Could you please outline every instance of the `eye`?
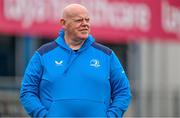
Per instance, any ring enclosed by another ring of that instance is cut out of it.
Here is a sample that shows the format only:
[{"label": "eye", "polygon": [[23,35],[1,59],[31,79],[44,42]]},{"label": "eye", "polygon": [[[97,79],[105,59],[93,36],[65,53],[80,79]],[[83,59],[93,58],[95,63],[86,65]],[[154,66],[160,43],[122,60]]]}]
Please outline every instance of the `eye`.
[{"label": "eye", "polygon": [[83,22],[83,18],[79,19],[73,20],[78,23]]},{"label": "eye", "polygon": [[85,21],[88,22],[90,21],[90,18],[85,18]]},{"label": "eye", "polygon": [[90,19],[91,18],[80,18],[78,19],[72,19],[73,21],[77,23],[81,23],[84,22],[85,19],[85,22],[89,23]]}]

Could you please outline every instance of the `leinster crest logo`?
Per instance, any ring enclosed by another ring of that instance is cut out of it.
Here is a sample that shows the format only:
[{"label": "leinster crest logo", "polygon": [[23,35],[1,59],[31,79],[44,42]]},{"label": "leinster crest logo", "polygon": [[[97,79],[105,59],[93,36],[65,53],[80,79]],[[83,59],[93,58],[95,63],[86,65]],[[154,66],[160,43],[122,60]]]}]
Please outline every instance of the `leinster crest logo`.
[{"label": "leinster crest logo", "polygon": [[100,65],[99,60],[95,59],[91,59],[93,60],[90,60],[90,66],[98,68],[99,66],[100,68]]}]

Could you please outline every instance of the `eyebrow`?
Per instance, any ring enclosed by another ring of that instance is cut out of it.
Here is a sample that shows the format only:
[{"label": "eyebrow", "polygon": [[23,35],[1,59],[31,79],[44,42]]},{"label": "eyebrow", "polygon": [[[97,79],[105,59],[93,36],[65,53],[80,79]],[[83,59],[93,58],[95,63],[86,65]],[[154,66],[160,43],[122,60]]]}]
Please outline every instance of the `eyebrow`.
[{"label": "eyebrow", "polygon": [[71,18],[75,17],[73,18],[78,18],[76,17],[81,18],[91,18],[88,16],[84,16],[86,17],[80,16],[74,16]]}]

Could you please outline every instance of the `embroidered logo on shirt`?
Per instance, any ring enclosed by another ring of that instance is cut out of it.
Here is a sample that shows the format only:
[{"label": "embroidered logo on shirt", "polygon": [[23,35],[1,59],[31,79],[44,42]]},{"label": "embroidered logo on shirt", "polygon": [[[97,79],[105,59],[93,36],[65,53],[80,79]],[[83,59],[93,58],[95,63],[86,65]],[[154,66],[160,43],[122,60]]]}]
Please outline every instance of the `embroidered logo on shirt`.
[{"label": "embroidered logo on shirt", "polygon": [[63,62],[62,60],[60,61],[55,60],[55,64],[58,66],[62,66]]},{"label": "embroidered logo on shirt", "polygon": [[99,62],[100,61],[96,59],[92,59],[91,61],[90,59],[90,66],[95,67],[97,68],[101,66]]}]

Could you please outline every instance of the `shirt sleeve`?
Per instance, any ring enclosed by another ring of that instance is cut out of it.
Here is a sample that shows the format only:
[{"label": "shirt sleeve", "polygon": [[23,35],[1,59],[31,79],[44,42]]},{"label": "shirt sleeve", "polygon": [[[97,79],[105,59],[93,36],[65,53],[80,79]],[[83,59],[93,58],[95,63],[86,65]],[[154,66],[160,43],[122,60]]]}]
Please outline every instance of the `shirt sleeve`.
[{"label": "shirt sleeve", "polygon": [[39,85],[41,78],[43,70],[42,62],[41,61],[41,57],[39,53],[37,52],[36,52],[31,59],[26,69],[21,86],[20,95],[20,101],[23,106],[27,112],[31,117],[44,117],[46,115],[47,111],[45,107],[44,107],[40,101],[39,96]]},{"label": "shirt sleeve", "polygon": [[110,71],[110,76],[111,94],[111,99],[112,101],[107,111],[107,116],[110,117],[122,117],[124,113],[127,109],[129,105],[131,98],[131,96],[130,85],[124,70],[120,62],[114,52],[112,52],[110,62],[111,60]]}]

